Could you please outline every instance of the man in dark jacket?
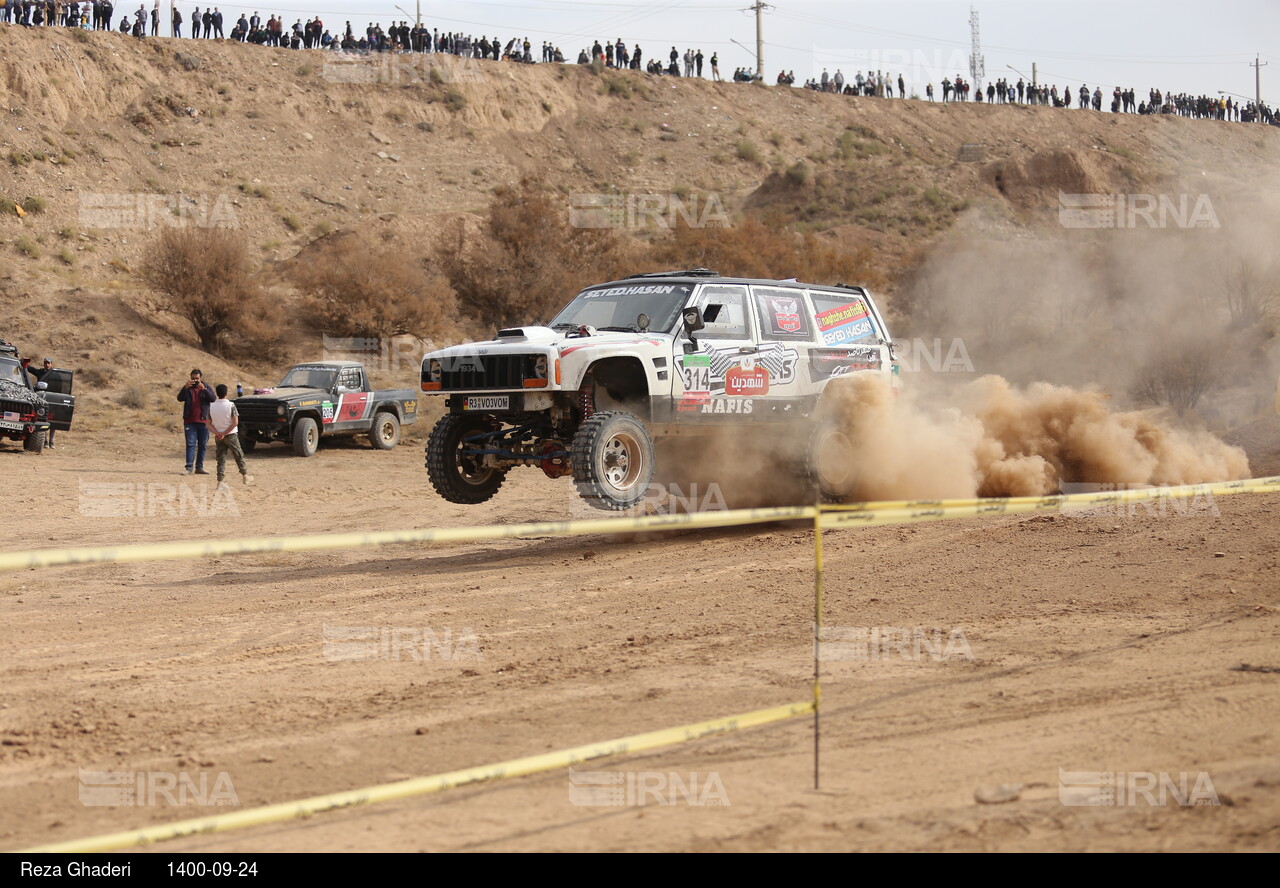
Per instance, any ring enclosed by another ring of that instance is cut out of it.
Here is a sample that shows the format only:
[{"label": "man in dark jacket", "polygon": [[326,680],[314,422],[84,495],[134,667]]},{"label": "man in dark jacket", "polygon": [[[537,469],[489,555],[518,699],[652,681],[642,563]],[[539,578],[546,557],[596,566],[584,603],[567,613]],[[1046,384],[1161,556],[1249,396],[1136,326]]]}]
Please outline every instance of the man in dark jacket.
[{"label": "man in dark jacket", "polygon": [[183,404],[184,431],[186,450],[185,474],[209,474],[203,467],[209,432],[207,422],[210,417],[209,407],[215,399],[213,390],[202,379],[202,375],[200,369],[192,369],[188,382],[177,392],[177,400]]}]

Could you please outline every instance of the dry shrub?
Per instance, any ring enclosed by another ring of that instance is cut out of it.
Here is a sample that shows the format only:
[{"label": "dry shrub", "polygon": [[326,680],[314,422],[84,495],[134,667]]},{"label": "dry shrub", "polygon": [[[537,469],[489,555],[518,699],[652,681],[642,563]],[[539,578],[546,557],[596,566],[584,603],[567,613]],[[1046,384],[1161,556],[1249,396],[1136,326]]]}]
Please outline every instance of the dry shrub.
[{"label": "dry shrub", "polygon": [[468,244],[467,229],[461,224],[439,253],[440,266],[456,291],[463,311],[487,326],[508,326],[547,320],[584,286],[614,279],[635,271],[636,248],[611,229],[573,227],[570,223],[568,203],[533,179],[523,179],[517,186],[496,188],[483,235],[474,244]]},{"label": "dry shrub", "polygon": [[872,251],[865,245],[844,245],[809,233],[801,234],[787,228],[780,217],[771,215],[762,220],[750,217],[731,227],[718,228],[677,225],[668,238],[654,245],[653,259],[664,268],[708,267],[728,276],[776,279],[793,278],[815,284],[847,283],[878,287],[884,282],[883,274],[874,263]]},{"label": "dry shrub", "polygon": [[428,272],[422,260],[390,243],[373,243],[365,234],[335,233],[321,237],[299,256],[290,269],[290,278],[304,295],[306,308],[322,331],[333,336],[379,338],[408,334],[420,337],[448,337],[456,329],[457,301],[446,279]]},{"label": "dry shrub", "polygon": [[154,292],[148,303],[152,309],[171,313],[190,321],[203,350],[219,356],[254,353],[261,356],[273,345],[279,335],[283,311],[266,296],[256,268],[249,257],[247,241],[240,233],[224,228],[183,227],[166,229],[157,237],[142,270],[142,276]]}]

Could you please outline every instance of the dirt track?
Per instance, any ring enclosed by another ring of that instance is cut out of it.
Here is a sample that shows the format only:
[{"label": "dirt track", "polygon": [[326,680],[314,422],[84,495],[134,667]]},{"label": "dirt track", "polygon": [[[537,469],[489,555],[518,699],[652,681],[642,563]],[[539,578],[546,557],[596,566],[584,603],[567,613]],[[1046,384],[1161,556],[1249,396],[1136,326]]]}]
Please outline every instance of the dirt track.
[{"label": "dirt track", "polygon": [[[593,766],[605,770],[718,774],[728,806],[574,807],[565,771],[163,846],[175,850],[500,850],[1275,849],[1280,846],[1279,677],[1230,669],[1242,663],[1280,666],[1279,495],[1224,496],[1189,515],[995,517],[898,528],[832,532],[826,538],[829,626],[960,629],[974,659],[826,663],[823,791],[811,790],[811,723],[803,720]],[[49,570],[0,575],[4,697],[0,705],[0,847],[10,849],[187,818],[208,808],[82,806],[76,769],[227,773],[244,807],[496,761],[803,699],[809,694],[812,538],[803,527],[769,526],[634,540],[558,539]],[[525,469],[488,505],[467,509],[443,504],[427,486],[418,444],[384,455],[365,448],[328,448],[308,462],[271,447],[251,457],[258,484],[230,489],[238,515],[168,517],[156,487],[157,517],[95,518],[92,482],[187,485],[201,502],[204,477],[185,478],[175,437],[141,437],[140,458],[125,455],[120,439],[66,435],[61,449],[37,457],[0,445],[7,490],[17,493],[6,548],[526,521],[581,514],[567,484]],[[1065,807],[1058,801],[1058,769],[1209,773],[1220,807]],[[479,658],[327,662],[324,626],[374,626],[474,633]],[[1025,783],[1021,800],[991,807],[974,803],[975,788]]]}]

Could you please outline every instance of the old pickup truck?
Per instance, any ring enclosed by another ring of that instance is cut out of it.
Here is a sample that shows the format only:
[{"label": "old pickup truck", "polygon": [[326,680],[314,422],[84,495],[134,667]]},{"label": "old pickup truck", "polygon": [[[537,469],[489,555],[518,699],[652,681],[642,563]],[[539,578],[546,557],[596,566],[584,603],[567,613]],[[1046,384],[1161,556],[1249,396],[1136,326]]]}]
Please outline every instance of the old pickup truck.
[{"label": "old pickup truck", "polygon": [[309,457],[316,452],[321,437],[366,434],[375,449],[392,450],[400,441],[401,426],[417,421],[417,393],[411,389],[373,391],[362,363],[347,361],[320,361],[293,366],[274,389],[260,389],[235,400],[239,414],[239,436],[245,452],[252,451],[257,444],[275,441],[290,442],[298,456]]}]

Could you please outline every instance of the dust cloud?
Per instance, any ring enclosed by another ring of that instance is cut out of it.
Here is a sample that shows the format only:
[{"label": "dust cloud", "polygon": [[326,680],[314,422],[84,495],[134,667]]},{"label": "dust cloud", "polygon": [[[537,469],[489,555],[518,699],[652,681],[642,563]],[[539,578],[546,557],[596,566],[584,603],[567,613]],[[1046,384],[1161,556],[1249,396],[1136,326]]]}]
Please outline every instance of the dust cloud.
[{"label": "dust cloud", "polygon": [[881,500],[1045,495],[1057,492],[1064,483],[1170,485],[1249,478],[1249,463],[1243,450],[1226,444],[1205,430],[1175,427],[1153,411],[1114,412],[1105,394],[1038,382],[1022,389],[997,376],[985,376],[945,394],[945,400],[932,400],[927,393],[907,389],[896,395],[887,378],[876,374],[856,374],[832,380],[823,398],[852,440],[861,467],[853,500]]}]

